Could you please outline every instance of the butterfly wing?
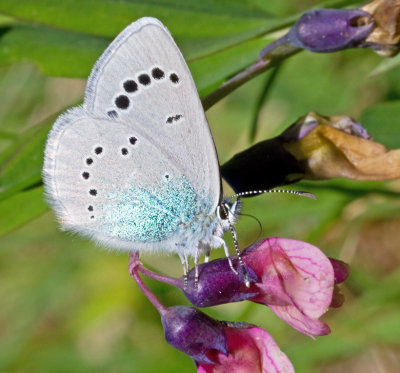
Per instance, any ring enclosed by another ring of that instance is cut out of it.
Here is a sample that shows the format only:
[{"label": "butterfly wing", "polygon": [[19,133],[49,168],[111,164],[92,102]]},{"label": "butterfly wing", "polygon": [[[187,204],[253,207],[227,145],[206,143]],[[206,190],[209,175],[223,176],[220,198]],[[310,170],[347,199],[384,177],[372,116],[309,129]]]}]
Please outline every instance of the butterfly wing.
[{"label": "butterfly wing", "polygon": [[[220,197],[220,177],[217,156],[208,124],[193,79],[182,55],[167,29],[157,19],[145,17],[135,22],[126,28],[105,51],[95,66],[88,81],[84,107],[96,117],[111,117],[140,127],[142,131],[153,137],[153,142],[174,164],[178,166],[196,191],[212,197],[213,206],[216,207]],[[144,181],[153,182],[158,170],[142,175]]]},{"label": "butterfly wing", "polygon": [[190,73],[180,52],[166,28],[157,19],[143,18],[127,27],[106,50],[95,66],[89,79],[83,107],[74,108],[59,118],[50,133],[45,153],[44,176],[46,190],[60,220],[65,227],[91,237],[109,246],[127,249],[162,249],[158,242],[173,251],[179,251],[177,238],[183,229],[200,214],[207,216],[214,212],[220,197],[220,179],[218,162],[214,145],[196,89]]}]

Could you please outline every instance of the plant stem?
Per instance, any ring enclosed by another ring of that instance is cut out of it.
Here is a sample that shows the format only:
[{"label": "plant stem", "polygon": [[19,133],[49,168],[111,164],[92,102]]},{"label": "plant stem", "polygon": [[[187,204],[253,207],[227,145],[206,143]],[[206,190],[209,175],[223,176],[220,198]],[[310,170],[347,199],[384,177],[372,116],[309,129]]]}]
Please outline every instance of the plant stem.
[{"label": "plant stem", "polygon": [[138,265],[137,270],[146,276],[161,282],[177,287],[179,287],[180,282],[181,282],[179,278],[176,278],[159,274],[150,270],[142,265]]},{"label": "plant stem", "polygon": [[299,48],[288,45],[281,45],[277,52],[272,51],[268,59],[260,59],[222,84],[222,85],[207,96],[202,101],[204,110],[207,110],[234,90],[263,72],[273,67],[282,61],[300,51]]},{"label": "plant stem", "polygon": [[142,292],[153,305],[159,312],[161,314],[165,313],[168,310],[149,289],[144,283],[139,274],[138,269],[142,266],[140,262],[138,252],[131,251],[129,257],[129,272],[136,282]]}]

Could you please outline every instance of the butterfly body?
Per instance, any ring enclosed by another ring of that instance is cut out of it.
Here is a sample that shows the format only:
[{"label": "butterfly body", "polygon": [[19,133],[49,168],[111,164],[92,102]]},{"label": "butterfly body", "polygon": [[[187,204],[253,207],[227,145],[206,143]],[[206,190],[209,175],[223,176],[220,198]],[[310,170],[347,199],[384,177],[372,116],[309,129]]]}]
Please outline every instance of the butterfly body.
[{"label": "butterfly body", "polygon": [[63,227],[89,237],[106,246],[124,250],[131,250],[176,253],[184,257],[195,256],[212,248],[226,246],[221,236],[235,220],[238,212],[236,203],[224,203],[230,216],[222,218],[217,207],[221,205],[221,185],[217,155],[204,112],[188,67],[167,29],[155,18],[142,18],[129,26],[116,38],[99,59],[89,77],[83,105],[70,110],[58,118],[49,135],[46,147],[43,174],[47,196]]}]

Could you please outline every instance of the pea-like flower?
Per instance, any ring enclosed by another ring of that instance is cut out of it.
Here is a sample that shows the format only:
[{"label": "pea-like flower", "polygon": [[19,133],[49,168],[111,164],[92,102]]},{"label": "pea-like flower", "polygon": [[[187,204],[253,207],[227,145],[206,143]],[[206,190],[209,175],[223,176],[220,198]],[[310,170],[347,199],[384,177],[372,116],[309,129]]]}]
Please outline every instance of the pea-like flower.
[{"label": "pea-like flower", "polygon": [[249,191],[267,189],[295,182],[302,179],[317,180],[341,177],[358,180],[387,180],[400,178],[400,149],[388,149],[380,143],[373,141],[371,137],[361,124],[347,116],[335,116],[329,117],[311,112],[300,118],[280,135],[274,138],[262,141],[237,154],[221,167],[222,175],[237,193]]},{"label": "pea-like flower", "polygon": [[331,305],[337,307],[343,303],[343,298],[337,290],[334,293],[334,286],[347,278],[349,269],[346,264],[338,260],[330,260],[315,246],[301,241],[279,238],[269,238],[253,245],[242,253],[242,259],[249,275],[250,287],[246,287],[236,259],[231,257],[234,266],[239,274],[235,275],[230,268],[228,259],[221,259],[203,264],[199,268],[199,281],[197,289],[194,285],[194,270],[189,273],[189,282],[187,287],[183,277],[178,285],[190,301],[195,305],[201,307],[212,306],[217,304],[247,300],[267,305],[279,317],[298,330],[310,336],[326,335],[330,332],[329,327],[319,319]]},{"label": "pea-like flower", "polygon": [[319,319],[326,311],[331,304],[335,278],[334,269],[329,259],[316,247],[310,244],[296,240],[279,238],[270,238],[248,248],[242,260],[259,276],[259,282],[251,286],[259,290],[259,294],[249,300],[267,305],[279,317],[298,330],[310,336],[327,335],[330,331],[329,327]]},{"label": "pea-like flower", "polygon": [[294,372],[293,366],[287,357],[279,348],[273,339],[265,330],[249,324],[221,322],[213,319],[195,308],[182,306],[166,308],[161,314],[166,339],[169,344],[193,358],[196,364],[198,373],[239,372],[248,373],[289,373]]}]

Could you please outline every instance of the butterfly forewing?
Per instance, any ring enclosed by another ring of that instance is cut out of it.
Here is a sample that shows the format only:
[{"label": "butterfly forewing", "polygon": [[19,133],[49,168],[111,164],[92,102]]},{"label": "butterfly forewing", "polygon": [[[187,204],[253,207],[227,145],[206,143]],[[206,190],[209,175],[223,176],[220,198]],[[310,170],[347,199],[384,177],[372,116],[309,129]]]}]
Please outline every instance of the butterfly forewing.
[{"label": "butterfly forewing", "polygon": [[[194,82],[182,55],[168,31],[158,20],[151,18],[143,18],[129,26],[119,35],[107,49],[97,63],[89,79],[84,106],[97,117],[109,116],[140,129],[150,137],[155,145],[181,170],[196,191],[212,198],[212,204],[215,209],[220,196],[220,178],[217,157],[211,134],[206,119]],[[143,182],[153,182],[163,170],[159,170],[155,161],[154,169],[143,175]]]}]

